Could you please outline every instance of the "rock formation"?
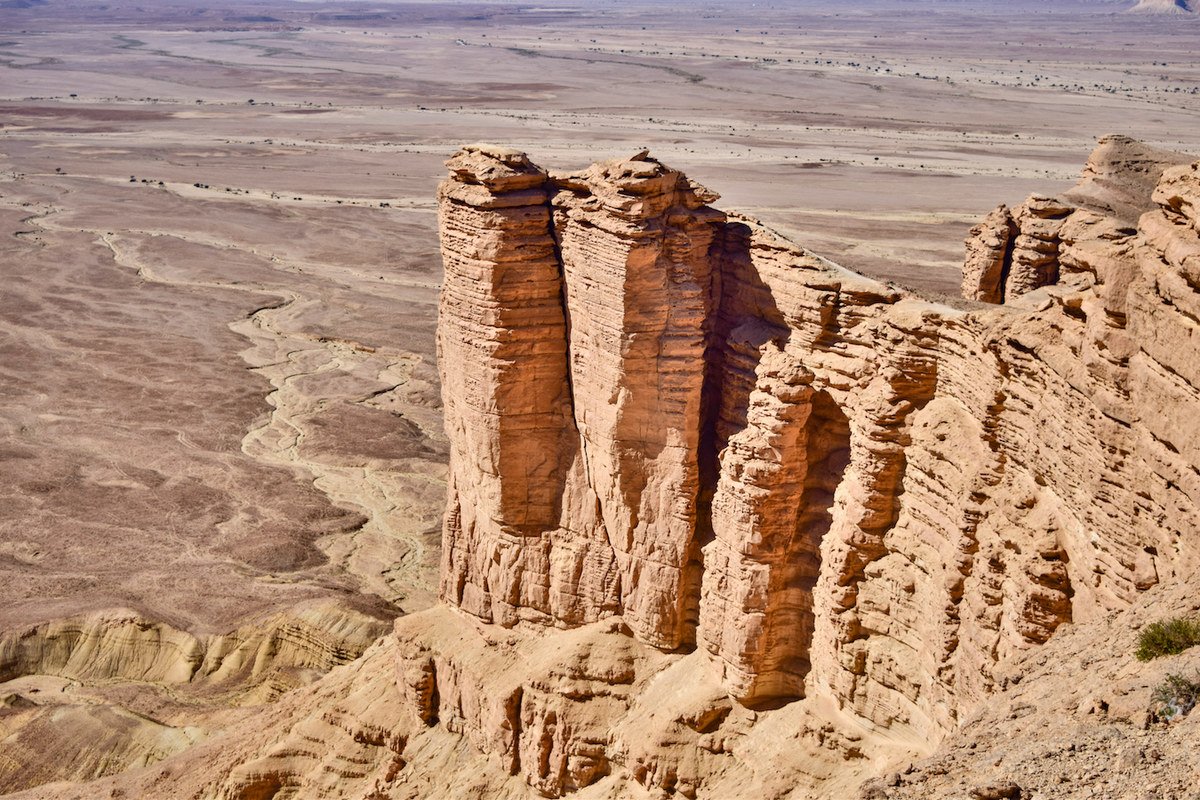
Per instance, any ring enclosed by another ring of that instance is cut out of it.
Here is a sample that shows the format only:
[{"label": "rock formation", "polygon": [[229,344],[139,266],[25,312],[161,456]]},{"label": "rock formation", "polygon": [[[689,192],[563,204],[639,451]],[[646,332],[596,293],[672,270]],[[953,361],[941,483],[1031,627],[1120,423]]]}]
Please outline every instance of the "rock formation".
[{"label": "rock formation", "polygon": [[1061,197],[1032,196],[1013,210],[1002,204],[968,232],[961,290],[965,298],[996,304],[1007,302],[1075,273],[1096,273],[1096,267],[1087,258],[1087,254],[1111,249],[1111,242],[1124,240],[1136,233],[1139,216],[1155,208],[1151,197],[1165,169],[1190,162],[1188,156],[1148,146],[1124,136],[1112,135],[1102,137],[1086,164],[1080,182]]},{"label": "rock formation", "polygon": [[[61,678],[30,676],[10,682],[0,708],[16,754],[44,745],[74,755],[61,776],[105,775],[98,751],[47,736],[45,720],[67,718],[83,738],[120,723],[121,738],[99,741],[127,771],[89,782],[89,797],[188,796],[246,800],[264,797],[628,797],[772,798],[1077,796],[1103,785],[1115,796],[1180,792],[1196,783],[1187,761],[1199,716],[1146,730],[1147,699],[1162,676],[1200,663],[1195,651],[1144,666],[1131,653],[1138,626],[1196,608],[1200,499],[1200,357],[1200,163],[1169,167],[1156,179],[1148,210],[1132,223],[1118,209],[1052,199],[1039,208],[1070,208],[1055,230],[1057,281],[991,306],[954,309],[845,271],[747,219],[711,210],[712,195],[643,153],[569,175],[549,175],[519,153],[480,145],[456,154],[440,197],[446,275],[439,338],[452,460],[440,605],[402,617],[359,658],[243,717],[220,710],[221,731],[201,740],[166,713],[114,720],[68,691],[49,706],[31,702],[80,674],[89,650],[118,653],[127,677],[223,686],[236,673],[272,684],[346,658],[288,619],[268,638],[193,638],[125,616],[38,628],[0,644],[0,665],[15,677],[30,663],[52,663]],[[1107,172],[1106,197],[1138,197],[1145,172]],[[346,616],[338,629],[367,641],[377,622]]]},{"label": "rock formation", "polygon": [[1011,248],[1018,230],[1009,207],[1001,204],[970,230],[966,243],[967,250],[963,265],[962,290],[963,296],[969,299],[996,304],[1003,303],[1006,281],[1013,255]]},{"label": "rock formation", "polygon": [[[445,277],[439,338],[451,461],[441,599],[469,616],[438,609],[398,620],[398,681],[413,719],[455,732],[549,797],[574,791],[612,774],[693,797],[736,775],[754,776],[772,725],[824,731],[816,748],[844,760],[878,755],[887,737],[858,742],[862,725],[926,750],[996,688],[1002,663],[1049,640],[1061,625],[1125,608],[1144,590],[1195,568],[1200,517],[1200,375],[1195,320],[1200,317],[1200,164],[1164,168],[1163,154],[1111,136],[1103,141],[1071,199],[1033,198],[1011,212],[1001,207],[972,232],[965,271],[979,300],[1021,302],[988,311],[961,312],[847,272],[748,220],[711,209],[715,196],[643,153],[568,175],[549,175],[517,152],[477,145],[455,154],[440,192]],[[1152,174],[1153,201],[1140,195]]]},{"label": "rock formation", "polygon": [[1138,0],[1138,3],[1128,11],[1137,13],[1170,14],[1190,14],[1196,12],[1196,3],[1192,0]]},{"label": "rock formation", "polygon": [[704,206],[705,197],[679,174],[641,156],[557,181],[554,185],[520,153],[468,148],[450,162],[456,177],[441,189],[442,238],[446,264],[439,341],[451,444],[451,491],[443,556],[442,597],[477,616],[509,627],[521,619],[571,627],[618,613],[643,641],[671,650],[689,642],[686,583],[694,581],[696,496],[699,489],[699,425],[708,323],[712,315],[712,270],[706,256],[722,216]]}]

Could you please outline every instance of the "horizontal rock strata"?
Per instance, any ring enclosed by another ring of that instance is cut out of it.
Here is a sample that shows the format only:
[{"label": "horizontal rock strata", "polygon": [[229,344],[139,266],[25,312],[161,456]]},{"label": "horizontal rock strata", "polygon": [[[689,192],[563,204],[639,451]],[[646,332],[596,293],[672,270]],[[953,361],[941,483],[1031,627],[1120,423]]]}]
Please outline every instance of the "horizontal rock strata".
[{"label": "horizontal rock strata", "polygon": [[[961,290],[965,298],[999,305],[1063,280],[1076,282],[1096,273],[1096,266],[1088,259],[1109,251],[1109,242],[1128,238],[1136,232],[1139,216],[1156,208],[1152,195],[1166,169],[1188,163],[1190,158],[1179,153],[1151,147],[1124,136],[1110,135],[1101,138],[1086,164],[1080,181],[1060,197],[1032,196],[1013,210],[1001,204],[971,229],[967,237]],[[1092,246],[1097,238],[1105,240],[1099,248]]]},{"label": "horizontal rock strata", "polygon": [[388,622],[332,602],[318,602],[250,623],[229,633],[196,635],[125,609],[104,610],[85,616],[45,623],[0,636],[0,683],[29,675],[50,675],[96,682],[117,680],[150,682],[171,685],[207,685],[242,690],[251,685],[250,694],[266,701],[292,687],[308,683],[334,667],[353,661],[390,626]]},{"label": "horizontal rock strata", "polygon": [[[933,743],[998,686],[1007,660],[1048,641],[1062,625],[1128,607],[1142,591],[1195,569],[1200,518],[1200,164],[1160,168],[1124,140],[1106,140],[1089,166],[1090,188],[1071,202],[1042,197],[992,215],[972,233],[967,294],[1003,307],[960,312],[848,272],[784,240],[757,222],[714,211],[711,194],[643,153],[565,176],[549,175],[513,152],[479,145],[456,154],[440,193],[445,273],[439,340],[452,463],[441,591],[447,608],[398,620],[398,680],[414,718],[456,732],[550,797],[620,773],[649,787],[695,795],[747,763],[756,732],[797,722],[778,708],[801,698],[806,716],[834,714],[815,746],[851,759],[865,756],[849,730],[889,731],[883,739]],[[1131,188],[1156,169],[1156,189],[1136,224],[1125,217],[1140,195]]]}]

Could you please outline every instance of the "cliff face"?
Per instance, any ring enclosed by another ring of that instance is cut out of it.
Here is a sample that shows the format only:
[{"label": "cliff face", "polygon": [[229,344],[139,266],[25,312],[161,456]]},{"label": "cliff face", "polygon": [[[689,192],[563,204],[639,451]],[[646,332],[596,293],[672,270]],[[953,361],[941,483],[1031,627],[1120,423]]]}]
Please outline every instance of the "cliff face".
[{"label": "cliff face", "polygon": [[[772,797],[769,763],[779,736],[812,737],[804,780],[822,782],[820,762],[879,758],[899,740],[924,753],[1000,683],[1004,663],[1050,639],[1059,627],[1127,607],[1145,590],[1194,570],[1200,517],[1200,227],[1200,164],[1167,168],[1135,228],[1119,208],[1042,198],[988,217],[968,251],[968,267],[981,299],[1021,301],[978,313],[956,311],[845,271],[759,226],[708,207],[716,197],[643,153],[568,176],[549,176],[518,153],[477,145],[455,155],[440,193],[445,278],[439,336],[451,468],[441,598],[470,617],[440,609],[398,620],[400,690],[417,718],[462,735],[547,795],[561,795],[611,775],[691,795],[741,785]],[[1116,162],[1093,157],[1093,177]]]},{"label": "cliff face", "polygon": [[1103,136],[1086,163],[1080,181],[1061,197],[1032,196],[1013,210],[1002,204],[971,229],[967,238],[962,285],[963,297],[999,305],[1061,280],[1076,281],[1081,273],[1096,274],[1110,259],[1136,234],[1140,216],[1156,208],[1152,196],[1165,170],[1191,162],[1182,154],[1148,146],[1122,135]]},{"label": "cliff face", "polygon": [[444,599],[485,620],[509,626],[521,620],[570,627],[620,613],[640,640],[669,650],[691,642],[687,599],[696,592],[695,541],[705,354],[713,308],[713,270],[707,255],[722,219],[681,175],[643,157],[602,166],[552,184],[521,155],[468,149],[450,162],[455,175],[441,190],[442,240],[446,263],[439,344],[452,444],[451,493],[446,529],[442,591]]}]

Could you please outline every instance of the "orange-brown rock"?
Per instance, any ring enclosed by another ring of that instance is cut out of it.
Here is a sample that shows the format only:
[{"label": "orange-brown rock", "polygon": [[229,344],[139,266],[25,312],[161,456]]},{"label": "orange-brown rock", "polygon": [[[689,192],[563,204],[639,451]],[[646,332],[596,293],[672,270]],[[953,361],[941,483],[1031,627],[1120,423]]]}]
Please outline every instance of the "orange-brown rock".
[{"label": "orange-brown rock", "polygon": [[465,149],[449,163],[454,176],[441,187],[442,234],[446,268],[439,339],[452,459],[442,585],[442,597],[483,619],[510,626],[522,619],[572,626],[620,613],[641,640],[671,650],[691,640],[685,582],[696,582],[695,499],[699,489],[698,459],[707,320],[712,317],[712,272],[707,252],[722,216],[703,205],[710,195],[643,154],[556,180],[550,193],[546,176],[520,155],[484,146]]},{"label": "orange-brown rock", "polygon": [[[570,381],[579,440],[561,525],[571,538],[585,541],[615,566],[617,601],[625,622],[639,639],[663,649],[674,649],[693,639],[694,599],[689,610],[689,597],[697,582],[696,499],[700,490],[699,459],[706,349],[713,310],[713,267],[707,254],[724,216],[704,204],[716,196],[640,152],[629,159],[598,164],[578,175],[560,177],[554,201],[554,226],[563,269],[565,309],[569,322]],[[560,593],[570,597],[580,564],[574,553],[561,561]]]},{"label": "orange-brown rock", "polygon": [[[627,781],[697,797],[752,786],[758,796],[781,796],[801,782],[828,794],[840,787],[828,764],[925,752],[1004,683],[1004,668],[1061,630],[1131,606],[1144,591],[1194,571],[1200,549],[1190,534],[1200,526],[1200,222],[1200,164],[1167,168],[1135,228],[1122,216],[1135,202],[1104,206],[1125,162],[1143,182],[1146,161],[1112,157],[1136,148],[1107,139],[1094,161],[1089,199],[1032,198],[1013,212],[997,212],[976,237],[975,288],[1006,303],[990,310],[958,311],[848,272],[745,218],[724,215],[706,206],[714,197],[643,153],[568,176],[549,176],[513,152],[471,147],[454,157],[441,193],[446,280],[440,337],[452,468],[442,597],[454,606],[398,620],[398,681],[411,724],[456,733],[547,796]],[[761,779],[779,737],[812,735],[806,778]]]},{"label": "orange-brown rock", "polygon": [[456,178],[443,184],[440,195],[441,240],[445,263],[438,342],[450,451],[449,500],[442,557],[441,595],[485,620],[511,626],[521,614],[545,617],[550,613],[547,582],[548,534],[557,524],[566,469],[562,454],[571,414],[567,390],[565,319],[561,301],[562,287],[550,223],[546,174],[518,153],[484,146],[465,149],[448,164]]},{"label": "orange-brown rock", "polygon": [[[1064,280],[1077,282],[1080,274],[1097,275],[1098,271],[1122,273],[1127,281],[1128,270],[1119,265],[1130,263],[1126,253],[1114,258],[1109,243],[1135,234],[1139,216],[1155,208],[1154,192],[1165,169],[1187,163],[1191,159],[1179,153],[1151,147],[1123,135],[1102,136],[1089,158],[1078,183],[1060,197],[1032,196],[1013,210],[1001,204],[970,230],[966,240],[961,294],[968,299],[997,304],[1008,302],[1038,289]],[[1123,288],[1109,293],[1117,307],[1122,304]],[[1111,275],[1119,283],[1123,278]]]},{"label": "orange-brown rock", "polygon": [[[845,271],[750,220],[708,210],[709,196],[645,155],[558,178],[501,148],[472,148],[455,157],[442,197],[447,274],[441,340],[447,391],[478,392],[446,402],[453,456],[443,605],[404,617],[361,657],[249,716],[220,711],[223,729],[200,741],[167,719],[108,714],[64,697],[50,702],[88,651],[140,653],[129,674],[183,683],[247,669],[258,645],[230,649],[126,621],[83,631],[43,627],[8,645],[8,664],[61,662],[63,678],[18,677],[0,700],[18,754],[48,741],[48,719],[70,719],[84,737],[114,723],[128,727],[119,741],[98,741],[125,765],[166,757],[162,762],[97,779],[88,796],[157,796],[165,785],[188,796],[498,797],[675,795],[702,798],[970,796],[972,792],[1054,794],[1081,769],[1121,767],[1110,782],[1126,795],[1151,778],[1176,794],[1194,782],[1186,769],[1151,766],[1150,752],[1183,759],[1198,717],[1144,731],[1147,699],[1156,681],[1198,657],[1140,666],[1130,654],[1136,627],[1167,613],[1194,612],[1200,514],[1200,371],[1196,337],[1200,308],[1200,164],[1167,169],[1136,227],[1095,207],[1077,207],[1058,226],[1059,280],[1003,305],[960,311]],[[1046,751],[1044,728],[1088,747],[1088,758]],[[297,647],[281,667],[328,666],[323,650]],[[652,383],[643,337],[675,358]],[[98,774],[97,752],[84,751],[63,775]],[[511,435],[497,408],[515,409],[521,435]],[[642,427],[622,427],[624,408]]]}]

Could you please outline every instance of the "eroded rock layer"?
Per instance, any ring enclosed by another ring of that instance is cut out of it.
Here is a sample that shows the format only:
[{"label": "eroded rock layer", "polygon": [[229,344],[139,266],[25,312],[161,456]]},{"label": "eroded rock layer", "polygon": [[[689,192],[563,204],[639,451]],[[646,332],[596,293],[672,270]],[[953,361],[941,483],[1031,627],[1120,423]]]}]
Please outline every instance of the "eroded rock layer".
[{"label": "eroded rock layer", "polygon": [[[1200,164],[1160,168],[1108,138],[1089,164],[1089,201],[1036,198],[979,226],[967,264],[977,298],[1006,305],[964,313],[843,270],[748,220],[712,210],[713,196],[643,153],[568,176],[549,176],[520,154],[479,145],[456,154],[441,194],[445,283],[439,336],[452,463],[442,588],[443,600],[478,619],[469,621],[446,609],[399,619],[399,684],[414,719],[461,734],[546,795],[560,795],[614,775],[691,796],[749,780],[760,796],[776,796],[764,774],[773,736],[819,731],[812,747],[837,759],[883,758],[898,740],[925,752],[996,687],[1007,661],[1048,641],[1060,627],[1128,607],[1145,590],[1195,569],[1200,516]],[[1140,221],[1127,220],[1150,170],[1162,173]]]},{"label": "eroded rock layer", "polygon": [[484,619],[509,626],[522,619],[574,626],[620,613],[641,640],[670,650],[693,640],[685,583],[696,584],[696,526],[703,381],[713,290],[708,250],[724,217],[704,205],[707,194],[643,154],[552,182],[522,155],[479,146],[461,152],[450,164],[456,176],[441,188],[443,250],[446,264],[439,343],[452,443],[451,494],[443,563],[443,598]]},{"label": "eroded rock layer", "polygon": [[[1109,243],[1127,238],[1136,233],[1139,216],[1156,208],[1152,195],[1165,169],[1190,163],[1189,156],[1153,147],[1117,134],[1102,137],[1086,163],[1080,182],[1060,197],[1033,195],[1013,210],[1001,204],[970,230],[967,238],[961,290],[965,298],[995,304],[1005,303],[1079,273],[1096,273],[1096,267],[1086,256],[1109,250]],[[1098,248],[1092,246],[1097,239],[1105,240]]]}]

